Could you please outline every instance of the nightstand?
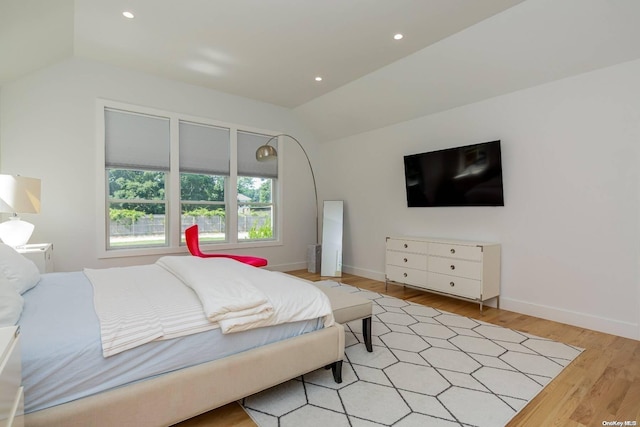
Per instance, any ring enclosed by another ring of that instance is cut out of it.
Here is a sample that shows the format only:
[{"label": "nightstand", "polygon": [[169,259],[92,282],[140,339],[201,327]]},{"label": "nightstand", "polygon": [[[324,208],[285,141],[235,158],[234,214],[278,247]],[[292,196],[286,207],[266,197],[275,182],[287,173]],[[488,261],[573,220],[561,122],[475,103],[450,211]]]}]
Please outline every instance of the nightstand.
[{"label": "nightstand", "polygon": [[50,273],[54,271],[53,258],[52,259],[53,244],[49,243],[45,243],[41,244],[28,244],[16,249],[21,254],[35,263],[41,273]]},{"label": "nightstand", "polygon": [[16,326],[0,327],[0,426],[13,427],[23,427],[24,423],[24,401],[23,388],[21,385],[21,360],[19,336],[19,328]]}]

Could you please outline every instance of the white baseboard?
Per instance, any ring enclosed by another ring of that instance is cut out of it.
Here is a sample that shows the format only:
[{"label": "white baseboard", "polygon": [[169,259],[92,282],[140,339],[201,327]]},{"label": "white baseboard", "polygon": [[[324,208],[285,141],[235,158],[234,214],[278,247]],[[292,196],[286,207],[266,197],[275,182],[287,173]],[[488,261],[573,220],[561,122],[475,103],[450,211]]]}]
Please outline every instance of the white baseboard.
[{"label": "white baseboard", "polygon": [[[501,296],[500,301],[501,309],[562,323],[636,340],[640,340],[640,325],[633,323],[602,317],[580,312],[571,311],[555,307],[531,303]],[[385,281],[385,274],[382,272],[360,268],[348,265],[343,265],[343,272],[378,281]],[[268,269],[276,271],[293,271],[307,268],[306,262],[269,266]],[[491,300],[486,305],[495,307],[495,300]]]},{"label": "white baseboard", "polygon": [[273,271],[285,272],[298,270],[307,269],[307,261],[301,261],[300,262],[272,265],[270,264],[264,268]]},{"label": "white baseboard", "polygon": [[[343,272],[374,280],[381,281],[385,281],[385,274],[382,272],[358,268],[351,266],[342,264]],[[270,265],[266,267],[268,270],[284,272],[307,269],[307,263],[308,262],[304,261],[286,264]]]},{"label": "white baseboard", "polygon": [[[640,325],[634,323],[596,316],[584,313],[566,310],[560,308],[529,303],[524,301],[508,298],[500,296],[500,307],[503,309],[540,318],[567,324],[636,340],[640,340]],[[374,280],[385,281],[385,274],[381,272],[344,265],[342,270],[345,272]],[[489,301],[485,305],[495,307],[496,303],[495,299]]]},{"label": "white baseboard", "polygon": [[364,269],[351,266],[343,264],[343,272],[374,280],[381,281],[385,282],[385,273],[372,270]]},{"label": "white baseboard", "polygon": [[554,307],[536,304],[510,298],[500,297],[500,303],[501,309],[507,310],[549,320],[567,324],[636,340],[640,339],[640,328],[638,324],[602,317],[592,315],[584,313],[566,310]]}]

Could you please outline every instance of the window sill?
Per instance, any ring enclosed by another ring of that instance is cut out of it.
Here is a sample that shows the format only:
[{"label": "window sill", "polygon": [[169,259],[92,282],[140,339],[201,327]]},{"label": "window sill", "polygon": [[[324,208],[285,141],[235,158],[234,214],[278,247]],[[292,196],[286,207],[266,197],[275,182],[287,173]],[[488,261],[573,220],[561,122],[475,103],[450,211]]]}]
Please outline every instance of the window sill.
[{"label": "window sill", "polygon": [[[107,250],[101,249],[98,255],[98,259],[121,258],[166,255],[180,255],[189,253],[186,246],[180,246],[178,247],[155,247]],[[203,244],[200,247],[203,252],[220,253],[231,251],[241,251],[237,254],[243,255],[242,251],[260,248],[282,246],[283,242],[276,240],[271,241],[256,241],[240,243]]]}]

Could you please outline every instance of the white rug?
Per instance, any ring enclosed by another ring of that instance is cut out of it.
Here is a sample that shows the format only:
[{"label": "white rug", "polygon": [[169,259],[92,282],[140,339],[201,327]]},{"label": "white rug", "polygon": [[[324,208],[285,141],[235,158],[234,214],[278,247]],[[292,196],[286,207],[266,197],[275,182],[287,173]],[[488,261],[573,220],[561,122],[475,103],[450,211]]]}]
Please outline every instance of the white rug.
[{"label": "white rug", "polygon": [[363,427],[368,426],[503,426],[580,354],[582,349],[380,294],[331,281],[322,281],[315,284],[338,287],[346,292],[354,292],[373,301],[372,335],[374,353],[368,353],[364,347],[360,320],[345,325],[346,345],[342,384],[335,384],[330,370],[321,369],[244,399],[241,403],[246,411],[260,427],[341,426]]}]

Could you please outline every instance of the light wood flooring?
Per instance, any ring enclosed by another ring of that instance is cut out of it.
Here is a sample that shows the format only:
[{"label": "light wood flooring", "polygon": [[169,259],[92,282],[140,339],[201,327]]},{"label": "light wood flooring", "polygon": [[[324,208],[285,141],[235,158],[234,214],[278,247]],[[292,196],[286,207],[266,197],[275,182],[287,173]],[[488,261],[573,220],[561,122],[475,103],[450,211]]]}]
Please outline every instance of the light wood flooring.
[{"label": "light wood flooring", "polygon": [[[623,338],[503,310],[487,307],[480,314],[479,305],[390,284],[385,292],[385,283],[347,274],[333,280],[418,303],[479,320],[584,348],[584,352],[518,414],[507,426],[602,426],[604,421],[633,421],[640,427],[640,341]],[[256,426],[236,402],[222,407],[176,425],[180,427],[251,427]],[[323,279],[318,275],[302,270],[289,273],[313,281]]]}]

